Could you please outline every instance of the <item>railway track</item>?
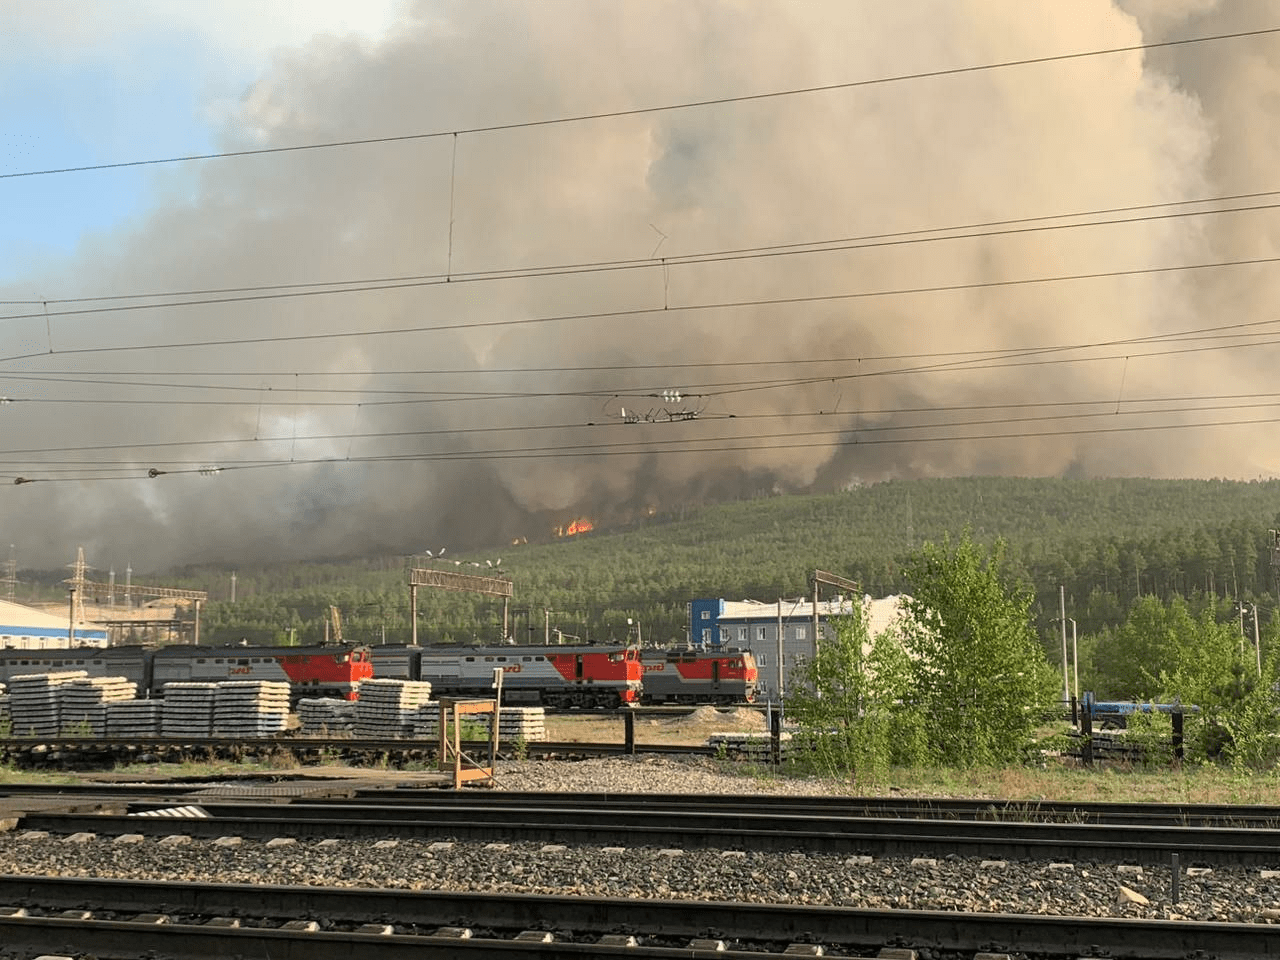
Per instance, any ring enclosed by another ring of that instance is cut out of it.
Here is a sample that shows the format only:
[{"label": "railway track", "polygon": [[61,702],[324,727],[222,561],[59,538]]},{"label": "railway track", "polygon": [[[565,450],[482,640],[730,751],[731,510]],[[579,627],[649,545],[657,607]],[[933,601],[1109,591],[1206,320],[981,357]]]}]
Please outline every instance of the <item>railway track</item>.
[{"label": "railway track", "polygon": [[[370,739],[295,737],[264,738],[160,738],[150,739],[65,737],[61,738],[12,738],[0,740],[0,762],[28,769],[69,769],[94,770],[138,762],[241,761],[252,759],[274,762],[283,757],[300,766],[342,763],[360,766],[389,764],[398,767],[433,761],[439,757],[436,742],[410,739]],[[529,741],[516,744],[503,741],[497,752],[497,759],[567,760],[630,755],[642,753],[666,756],[715,756],[715,748],[703,745]],[[463,749],[471,756],[487,756],[488,742],[464,742]]]},{"label": "railway track", "polygon": [[200,839],[228,835],[251,839],[336,837],[374,839],[552,842],[586,845],[757,851],[791,851],[884,857],[975,857],[1147,865],[1168,864],[1176,853],[1184,866],[1244,865],[1270,867],[1280,864],[1280,830],[1263,827],[1216,827],[995,820],[947,820],[857,816],[778,801],[756,805],[720,798],[720,805],[699,809],[699,804],[657,803],[648,797],[572,800],[558,794],[553,803],[511,795],[499,803],[482,794],[467,794],[465,803],[439,792],[416,803],[383,803],[377,795],[348,800],[295,799],[289,802],[188,798],[203,816],[179,821],[156,815],[173,804],[160,800],[98,804],[97,812],[37,810],[21,817],[21,829],[68,835],[80,833],[108,836],[127,834],[162,835],[179,831]]},{"label": "railway track", "polygon": [[[755,814],[771,811],[831,816],[947,820],[1006,821],[1156,826],[1280,828],[1280,806],[1225,804],[1167,804],[1122,802],[986,800],[927,798],[754,795],[748,799],[707,794],[644,794],[644,808],[728,814]],[[634,794],[519,792],[485,792],[483,803],[569,808],[623,809],[637,805]],[[356,790],[352,802],[469,807],[476,802],[474,796],[403,787],[392,790]]]},{"label": "railway track", "polygon": [[265,955],[279,960],[391,960],[406,958],[692,957],[822,956],[873,956],[884,948],[1020,954],[1048,958],[1107,955],[1160,960],[1199,954],[1227,960],[1276,956],[1280,950],[1273,928],[1264,925],[875,910],[809,906],[332,888],[0,877],[0,939],[6,950],[89,952],[100,960],[158,954],[182,960]]},{"label": "railway track", "polygon": [[772,812],[823,816],[929,820],[1006,821],[1153,826],[1280,828],[1280,806],[1229,804],[1169,804],[1122,802],[990,800],[931,798],[754,795],[748,798],[710,794],[644,794],[642,799],[627,793],[487,791],[482,794],[401,785],[369,787],[360,781],[286,776],[265,779],[261,775],[249,777],[208,776],[170,780],[164,783],[96,782],[60,784],[0,784],[0,800],[18,801],[28,797],[73,799],[86,802],[125,803],[155,800],[189,803],[216,795],[224,799],[276,794],[282,802],[307,796],[347,799],[350,809],[365,805],[471,809],[477,805],[626,811],[641,803],[647,810],[743,815]]}]

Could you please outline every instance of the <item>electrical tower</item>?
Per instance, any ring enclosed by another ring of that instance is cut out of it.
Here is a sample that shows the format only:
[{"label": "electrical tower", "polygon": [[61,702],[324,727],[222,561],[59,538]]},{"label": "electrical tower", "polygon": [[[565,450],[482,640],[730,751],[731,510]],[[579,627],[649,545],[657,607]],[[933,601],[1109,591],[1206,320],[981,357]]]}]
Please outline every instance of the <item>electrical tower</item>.
[{"label": "electrical tower", "polygon": [[[132,565],[126,567],[126,580],[124,590],[124,600],[127,608],[132,608],[132,599],[134,595],[147,597],[190,600],[194,607],[193,642],[199,644],[200,607],[208,598],[207,591],[140,585],[132,583]],[[87,579],[86,572],[91,569],[85,562],[83,547],[79,547],[75,564],[67,565],[73,568],[73,575],[65,581],[74,591],[72,602],[72,617],[77,624],[84,621],[83,599],[88,589],[93,589],[100,594],[105,593],[114,602],[114,576],[108,585]]]},{"label": "electrical tower", "polygon": [[17,571],[17,563],[16,559],[15,546],[11,544],[9,550],[9,557],[5,567],[5,577],[1,580],[6,586],[6,599],[10,602],[14,602],[15,598],[16,586],[18,582],[16,575]]}]

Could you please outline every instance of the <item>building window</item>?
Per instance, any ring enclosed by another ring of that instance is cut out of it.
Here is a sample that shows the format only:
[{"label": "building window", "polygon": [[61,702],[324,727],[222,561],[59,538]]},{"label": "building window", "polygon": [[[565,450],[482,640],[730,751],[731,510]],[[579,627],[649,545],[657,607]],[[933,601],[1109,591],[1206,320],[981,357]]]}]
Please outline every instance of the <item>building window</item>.
[{"label": "building window", "polygon": [[805,625],[798,625],[795,627],[794,638],[797,640],[805,640],[807,637],[807,629]]},{"label": "building window", "polygon": [[767,628],[761,625],[758,629],[758,639],[763,641],[767,639]]},{"label": "building window", "polygon": [[701,610],[701,620],[710,620],[710,610]]},{"label": "building window", "polygon": [[763,654],[756,654],[755,657],[758,667],[763,667],[767,666],[767,656]]},{"label": "building window", "polygon": [[704,643],[711,643],[711,628],[705,628],[702,632],[702,639]]},{"label": "building window", "polygon": [[738,639],[742,642],[746,642],[748,638],[748,632],[746,627],[743,626],[738,628]]}]

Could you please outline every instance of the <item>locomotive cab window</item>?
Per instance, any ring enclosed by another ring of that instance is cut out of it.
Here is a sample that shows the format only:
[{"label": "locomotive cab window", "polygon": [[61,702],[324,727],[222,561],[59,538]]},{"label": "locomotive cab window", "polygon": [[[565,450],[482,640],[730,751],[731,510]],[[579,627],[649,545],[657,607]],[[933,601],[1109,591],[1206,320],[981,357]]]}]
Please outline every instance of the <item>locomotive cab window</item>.
[{"label": "locomotive cab window", "polygon": [[525,662],[530,662],[533,658],[530,656],[523,656],[522,659]]}]

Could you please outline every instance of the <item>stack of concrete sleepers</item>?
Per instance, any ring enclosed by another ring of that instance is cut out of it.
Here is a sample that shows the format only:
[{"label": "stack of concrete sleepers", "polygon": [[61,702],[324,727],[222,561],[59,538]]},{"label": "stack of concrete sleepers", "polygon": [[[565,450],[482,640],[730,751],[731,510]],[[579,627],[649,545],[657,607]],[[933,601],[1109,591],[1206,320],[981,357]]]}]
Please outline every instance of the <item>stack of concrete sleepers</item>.
[{"label": "stack of concrete sleepers", "polygon": [[[733,759],[739,759],[765,763],[770,762],[772,749],[771,736],[767,733],[717,732],[708,736],[707,745]],[[780,746],[781,758],[785,760],[791,753],[791,733],[784,731],[780,733]]]},{"label": "stack of concrete sleepers", "polygon": [[345,735],[354,731],[358,706],[356,702],[335,698],[304,698],[299,701],[297,710],[300,727],[304,734],[317,735]]},{"label": "stack of concrete sleepers", "polygon": [[9,686],[10,709],[13,736],[56,736],[60,731],[61,714],[59,689],[74,680],[87,677],[86,671],[64,671],[66,672],[22,675],[11,678]]},{"label": "stack of concrete sleepers", "polygon": [[211,733],[217,684],[206,682],[168,682],[163,689],[162,734],[166,737],[209,737]]},{"label": "stack of concrete sleepers", "polygon": [[[541,707],[515,707],[503,706],[501,710],[499,735],[500,741],[511,742],[522,740],[529,742],[546,740],[545,719],[545,709]],[[439,703],[433,702],[423,706],[415,723],[414,736],[420,739],[437,739],[439,734]],[[473,724],[480,724],[489,730],[490,714],[464,716],[464,721]]]},{"label": "stack of concrete sleepers", "polygon": [[252,680],[221,681],[217,685],[213,714],[213,736],[218,737],[261,737],[277,735],[287,729],[290,700],[290,684],[286,682]]},{"label": "stack of concrete sleepers", "polygon": [[135,700],[110,701],[106,706],[106,735],[112,737],[134,737],[142,739],[152,738],[160,734],[163,702],[159,700]]},{"label": "stack of concrete sleepers", "polygon": [[412,736],[419,710],[430,699],[431,687],[430,682],[392,679],[370,679],[360,683],[356,715],[356,732],[359,737],[373,739]]},{"label": "stack of concrete sleepers", "polygon": [[107,731],[107,705],[112,702],[131,701],[136,697],[137,684],[123,677],[81,677],[60,687],[61,707],[60,725],[64,735],[106,736]]}]

